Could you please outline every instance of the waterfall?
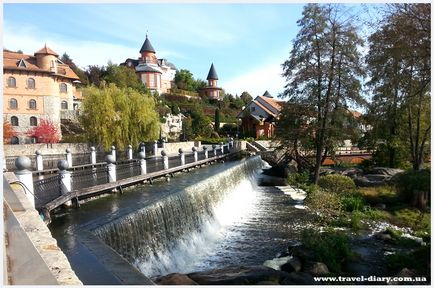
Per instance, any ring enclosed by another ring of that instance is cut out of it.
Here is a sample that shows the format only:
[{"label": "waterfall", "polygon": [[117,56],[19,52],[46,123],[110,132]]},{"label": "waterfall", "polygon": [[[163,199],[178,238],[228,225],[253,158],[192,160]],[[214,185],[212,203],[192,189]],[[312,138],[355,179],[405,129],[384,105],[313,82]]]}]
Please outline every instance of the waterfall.
[{"label": "waterfall", "polygon": [[200,257],[209,253],[220,238],[224,236],[225,226],[232,225],[250,213],[255,201],[256,182],[255,177],[263,165],[262,159],[258,156],[245,160],[230,168],[146,206],[139,210],[122,217],[95,229],[93,233],[139,269],[145,276],[153,276],[166,274],[174,272],[190,272]]}]

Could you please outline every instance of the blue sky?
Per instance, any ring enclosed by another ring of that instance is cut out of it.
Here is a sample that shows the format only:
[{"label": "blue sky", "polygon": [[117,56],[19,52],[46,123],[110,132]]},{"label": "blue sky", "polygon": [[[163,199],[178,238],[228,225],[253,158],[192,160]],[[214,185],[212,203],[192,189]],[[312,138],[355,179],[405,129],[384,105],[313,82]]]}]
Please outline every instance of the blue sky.
[{"label": "blue sky", "polygon": [[4,4],[3,47],[12,50],[21,50],[27,54],[32,54],[46,44],[60,55],[67,52],[77,65],[83,67],[90,65],[105,65],[109,61],[119,64],[127,58],[137,58],[147,32],[158,57],[167,59],[179,69],[189,69],[196,78],[205,79],[212,62],[215,66],[219,77],[219,85],[230,93],[239,95],[246,90],[253,96],[262,95],[266,89],[274,96],[283,91],[285,81],[281,76],[281,65],[289,55],[291,44],[298,31],[296,21],[301,18],[303,4],[288,3],[282,4],[160,4],[139,3],[135,4],[47,4],[36,3],[29,4],[10,3]]}]

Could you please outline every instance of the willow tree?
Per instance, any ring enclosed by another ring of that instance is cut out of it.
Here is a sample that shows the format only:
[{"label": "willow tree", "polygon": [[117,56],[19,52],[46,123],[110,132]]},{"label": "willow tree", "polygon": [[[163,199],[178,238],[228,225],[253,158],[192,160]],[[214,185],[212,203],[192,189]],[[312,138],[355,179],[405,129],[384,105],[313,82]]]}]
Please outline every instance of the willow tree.
[{"label": "willow tree", "polygon": [[394,4],[388,6],[385,16],[381,21],[379,28],[370,36],[369,41],[370,47],[367,59],[369,74],[371,78],[368,84],[373,91],[373,101],[370,107],[371,122],[375,139],[385,142],[389,157],[389,166],[395,166],[397,162],[397,153],[401,142],[407,147],[415,170],[421,169],[430,135],[430,99],[431,53],[431,17],[430,4]]},{"label": "willow tree", "polygon": [[315,160],[314,177],[314,183],[318,181],[320,167],[325,158],[343,139],[344,134],[339,132],[346,121],[342,120],[341,115],[350,115],[342,112],[347,111],[350,104],[357,105],[363,105],[364,101],[360,94],[361,85],[359,80],[364,73],[360,62],[361,56],[359,50],[363,43],[357,32],[354,23],[354,18],[341,10],[342,5],[329,5],[309,4],[304,7],[303,16],[297,23],[300,29],[293,43],[289,58],[283,64],[283,74],[286,78],[287,83],[283,95],[289,97],[289,102],[305,107],[307,115],[310,119],[309,124],[313,130],[311,135],[314,143]]},{"label": "willow tree", "polygon": [[155,100],[150,96],[146,94],[142,94],[131,88],[120,88],[113,84],[100,87],[99,89],[93,86],[83,89],[83,112],[81,116],[81,122],[86,131],[88,140],[94,143],[103,145],[106,150],[113,144],[118,148],[123,149],[130,144],[136,146],[139,142],[153,140],[158,137],[159,125],[159,118],[155,108]]}]

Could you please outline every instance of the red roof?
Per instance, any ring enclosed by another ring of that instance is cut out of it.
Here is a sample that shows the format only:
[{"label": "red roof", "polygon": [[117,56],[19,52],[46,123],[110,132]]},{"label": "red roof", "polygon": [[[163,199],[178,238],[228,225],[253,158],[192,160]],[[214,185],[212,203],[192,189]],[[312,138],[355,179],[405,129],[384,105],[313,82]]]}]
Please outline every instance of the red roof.
[{"label": "red roof", "polygon": [[[65,77],[65,78],[76,79],[78,80],[79,78],[71,68],[66,64],[57,64],[57,71],[53,72],[53,71],[43,69],[38,66],[37,65],[36,57],[30,55],[14,52],[9,51],[4,49],[3,52],[3,68],[6,69],[28,71],[32,71],[45,73],[49,73]],[[20,60],[23,60],[25,67],[19,66]]]},{"label": "red roof", "polygon": [[49,48],[45,45],[44,47],[36,52],[35,51],[35,55],[38,54],[42,54],[53,55],[57,57],[59,56],[58,54]]}]

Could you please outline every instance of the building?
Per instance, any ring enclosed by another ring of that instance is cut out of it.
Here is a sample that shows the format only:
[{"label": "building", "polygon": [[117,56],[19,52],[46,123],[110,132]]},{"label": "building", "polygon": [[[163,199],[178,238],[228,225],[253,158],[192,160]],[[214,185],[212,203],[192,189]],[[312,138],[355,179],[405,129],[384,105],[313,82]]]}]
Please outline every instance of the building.
[{"label": "building", "polygon": [[165,59],[158,59],[155,50],[147,36],[140,50],[140,56],[137,60],[129,58],[124,62],[119,65],[129,67],[134,70],[140,79],[151,92],[166,93],[175,85],[173,81],[177,70],[174,65]]},{"label": "building", "polygon": [[76,89],[76,84],[80,82],[78,77],[68,65],[63,63],[58,57],[59,55],[45,45],[43,48],[31,55],[27,55],[20,52],[14,52],[4,49],[3,52],[3,103],[3,112],[4,120],[9,121],[18,135],[10,139],[10,143],[15,144],[34,143],[37,139],[31,139],[26,136],[26,132],[31,128],[38,125],[40,119],[47,119],[51,121],[60,129],[61,114],[74,113],[75,101],[73,100],[81,97],[80,93]]},{"label": "building", "polygon": [[212,62],[207,78],[208,84],[208,85],[201,90],[201,95],[213,100],[222,100],[221,92],[222,88],[219,88],[217,85],[218,76],[214,66]]},{"label": "building", "polygon": [[258,96],[243,108],[243,110],[236,117],[242,120],[241,125],[241,132],[244,134],[242,135],[251,137],[258,138],[262,137],[269,138],[273,137],[275,130],[275,121],[278,120],[281,109],[282,109],[283,101],[278,101],[273,98],[267,90],[262,96]]}]

